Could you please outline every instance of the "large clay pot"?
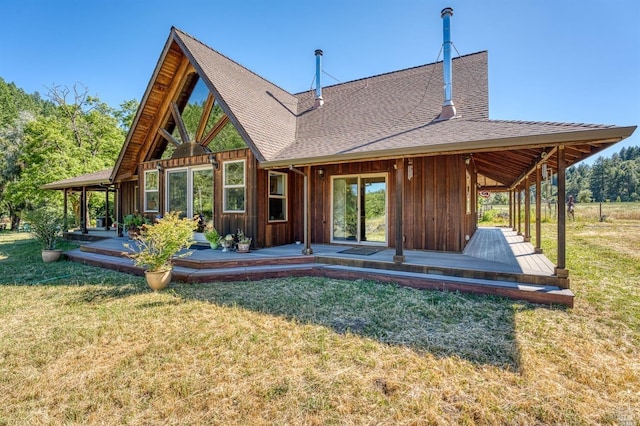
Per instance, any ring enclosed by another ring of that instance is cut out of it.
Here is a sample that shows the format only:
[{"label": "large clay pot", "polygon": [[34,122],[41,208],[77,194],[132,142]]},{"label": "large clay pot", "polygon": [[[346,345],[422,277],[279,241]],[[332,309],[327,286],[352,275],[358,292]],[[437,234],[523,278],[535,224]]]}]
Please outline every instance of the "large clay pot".
[{"label": "large clay pot", "polygon": [[62,252],[62,250],[42,250],[42,258],[43,262],[48,263],[54,262],[60,259]]},{"label": "large clay pot", "polygon": [[171,280],[172,270],[168,270],[166,271],[145,271],[145,277],[148,284],[151,289],[155,291],[161,290],[166,288],[169,284]]}]

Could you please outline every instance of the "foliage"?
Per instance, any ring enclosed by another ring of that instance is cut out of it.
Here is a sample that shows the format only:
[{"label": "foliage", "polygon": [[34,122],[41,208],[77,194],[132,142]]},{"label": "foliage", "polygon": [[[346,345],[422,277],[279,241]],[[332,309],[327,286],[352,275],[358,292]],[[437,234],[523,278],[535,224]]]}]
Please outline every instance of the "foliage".
[{"label": "foliage", "polygon": [[215,227],[211,227],[211,228],[207,230],[204,234],[205,238],[211,243],[217,243],[220,241],[221,237]]},{"label": "foliage", "polygon": [[[115,111],[96,97],[89,95],[88,89],[79,84],[72,87],[52,86],[47,95],[49,100],[42,100],[39,94],[28,95],[11,83],[7,84],[0,78],[0,169],[0,212],[7,212],[12,218],[12,228],[17,227],[22,211],[43,204],[62,207],[62,191],[41,190],[41,186],[51,182],[113,167],[128,129],[124,128],[129,123],[136,103],[132,101],[123,104],[123,110]],[[79,198],[73,194],[69,198],[79,224]],[[90,204],[89,210],[95,210]]]},{"label": "foliage", "polygon": [[149,223],[142,215],[136,213],[134,214],[129,214],[123,217],[123,228],[127,230],[140,228],[142,226]]},{"label": "foliage", "polygon": [[632,201],[640,201],[640,147],[621,148],[620,153],[615,153],[609,158],[599,157],[592,166],[581,164],[567,168],[567,193],[576,195],[581,193],[586,194],[585,190],[590,190],[592,194],[591,201],[619,200],[623,202]]},{"label": "foliage", "polygon": [[250,244],[252,240],[251,238],[246,236],[243,230],[239,229],[238,229],[235,237],[236,237],[237,242],[240,244]]},{"label": "foliage", "polygon": [[[143,225],[140,232],[134,239],[136,243],[136,247],[126,244],[127,247],[133,249],[133,252],[128,254],[135,262],[137,266],[143,267],[150,271],[157,271],[170,270],[172,267],[171,262],[171,258],[175,256],[181,251],[190,247],[193,239],[193,232],[196,227],[196,223],[193,219],[181,218],[177,212],[170,212],[160,219],[153,225]],[[180,256],[187,256],[191,252],[186,252]]]},{"label": "foliage", "polygon": [[61,237],[62,219],[58,212],[51,208],[44,207],[35,210],[29,211],[26,216],[26,217],[29,222],[31,231],[40,243],[43,250],[54,250]]}]

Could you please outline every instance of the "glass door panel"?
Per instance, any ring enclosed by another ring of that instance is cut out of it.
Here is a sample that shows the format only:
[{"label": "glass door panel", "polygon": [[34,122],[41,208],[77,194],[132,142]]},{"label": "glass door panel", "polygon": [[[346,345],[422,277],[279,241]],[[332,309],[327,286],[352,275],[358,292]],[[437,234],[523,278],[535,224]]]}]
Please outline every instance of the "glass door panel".
[{"label": "glass door panel", "polygon": [[360,240],[369,242],[380,243],[386,243],[387,239],[387,225],[386,212],[387,198],[386,179],[382,176],[376,177],[367,177],[361,178],[361,200],[360,207],[361,228]]},{"label": "glass door panel", "polygon": [[332,236],[334,241],[357,241],[358,219],[358,177],[348,177],[346,178],[335,178],[333,181],[333,232]]},{"label": "glass door panel", "polygon": [[186,217],[188,213],[187,207],[188,205],[188,184],[187,179],[188,177],[187,170],[167,171],[167,212],[180,212],[180,217]]},{"label": "glass door panel", "polygon": [[210,167],[206,169],[194,170],[192,172],[192,216],[201,215],[204,217],[204,222],[209,223],[213,218],[213,171]]}]

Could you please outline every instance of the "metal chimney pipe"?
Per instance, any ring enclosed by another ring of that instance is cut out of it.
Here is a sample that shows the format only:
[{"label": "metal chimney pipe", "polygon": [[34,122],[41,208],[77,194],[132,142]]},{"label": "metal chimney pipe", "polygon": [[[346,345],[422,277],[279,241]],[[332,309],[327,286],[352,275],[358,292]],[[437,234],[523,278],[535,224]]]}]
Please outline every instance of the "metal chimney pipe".
[{"label": "metal chimney pipe", "polygon": [[442,107],[442,111],[439,117],[440,120],[446,120],[455,117],[456,111],[452,98],[452,69],[451,46],[452,45],[450,31],[450,18],[453,14],[453,8],[448,7],[441,10],[441,16],[443,20],[443,71],[444,93],[444,101]]},{"label": "metal chimney pipe", "polygon": [[323,54],[323,51],[319,49],[315,50],[316,64],[316,95],[315,99],[314,108],[320,108],[324,103],[322,96],[321,73],[321,58]]}]

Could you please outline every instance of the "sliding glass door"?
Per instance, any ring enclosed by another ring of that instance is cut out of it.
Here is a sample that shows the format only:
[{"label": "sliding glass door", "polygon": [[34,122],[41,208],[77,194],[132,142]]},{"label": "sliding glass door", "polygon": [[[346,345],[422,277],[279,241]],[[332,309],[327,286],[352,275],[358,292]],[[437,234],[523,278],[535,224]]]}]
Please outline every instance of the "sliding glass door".
[{"label": "sliding glass door", "polygon": [[181,212],[181,217],[193,217],[200,214],[204,217],[205,223],[211,221],[213,217],[213,171],[210,166],[205,168],[195,168],[168,170],[166,179],[167,185],[167,194],[166,211],[170,212],[172,211]]},{"label": "sliding glass door", "polygon": [[386,175],[363,175],[359,176],[341,176],[332,178],[332,242],[340,242],[367,243],[383,245],[387,243],[387,190]]}]

